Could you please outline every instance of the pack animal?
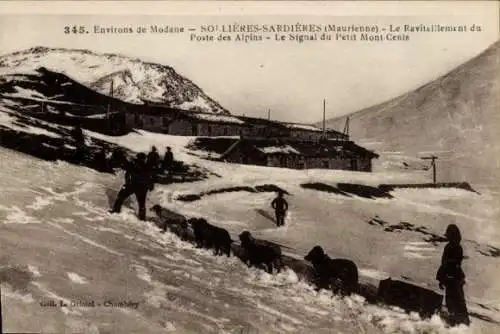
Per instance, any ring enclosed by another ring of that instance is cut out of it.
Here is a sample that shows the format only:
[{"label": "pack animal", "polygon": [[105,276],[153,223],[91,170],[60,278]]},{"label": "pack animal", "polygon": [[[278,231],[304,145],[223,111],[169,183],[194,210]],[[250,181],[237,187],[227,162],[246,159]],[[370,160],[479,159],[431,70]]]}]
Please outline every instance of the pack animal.
[{"label": "pack animal", "polygon": [[400,307],[409,312],[417,312],[424,318],[429,318],[440,310],[443,300],[443,296],[431,290],[406,282],[389,278],[380,281],[377,297],[379,301],[392,305]]},{"label": "pack animal", "polygon": [[352,293],[357,292],[359,287],[358,282],[359,276],[357,266],[353,261],[346,259],[332,259],[326,254],[320,246],[315,246],[303,259],[312,263],[314,271],[314,278],[313,280],[318,289],[329,289],[335,292],[344,295],[349,295]]},{"label": "pack animal", "polygon": [[161,226],[165,232],[168,229],[178,235],[182,239],[180,240],[186,241],[189,237],[189,231],[188,227],[187,218],[182,215],[169,210],[157,204],[149,209],[154,212],[161,221]]},{"label": "pack animal", "polygon": [[203,247],[208,249],[212,248],[215,252],[215,255],[220,255],[225,254],[230,258],[232,240],[227,230],[210,224],[203,218],[191,218],[188,222],[191,226],[193,230],[196,246],[199,248]]},{"label": "pack animal", "polygon": [[274,267],[279,272],[283,266],[281,246],[266,241],[253,238],[250,232],[244,231],[239,236],[244,253],[243,261],[249,266],[253,265],[257,267],[263,265],[267,272],[272,274]]}]

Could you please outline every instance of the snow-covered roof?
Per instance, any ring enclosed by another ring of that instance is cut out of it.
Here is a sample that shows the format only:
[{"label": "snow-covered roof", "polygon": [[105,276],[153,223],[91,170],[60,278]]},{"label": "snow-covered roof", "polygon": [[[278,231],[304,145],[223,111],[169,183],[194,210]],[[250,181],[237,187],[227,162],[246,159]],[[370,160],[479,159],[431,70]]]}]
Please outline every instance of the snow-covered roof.
[{"label": "snow-covered roof", "polygon": [[291,123],[287,123],[284,125],[291,129],[303,130],[310,131],[320,132],[323,130],[321,129],[311,125],[301,124]]},{"label": "snow-covered roof", "polygon": [[215,114],[199,113],[190,113],[189,116],[190,117],[201,120],[213,122],[228,123],[241,124],[245,124],[245,122],[241,120],[236,117],[232,116]]},{"label": "snow-covered roof", "polygon": [[257,149],[266,154],[273,154],[277,153],[286,154],[300,154],[300,152],[296,150],[296,149],[289,145],[283,145],[281,146],[274,146],[260,147]]},{"label": "snow-covered roof", "polygon": [[85,118],[94,119],[106,119],[106,114],[95,114],[93,115],[85,116]]}]

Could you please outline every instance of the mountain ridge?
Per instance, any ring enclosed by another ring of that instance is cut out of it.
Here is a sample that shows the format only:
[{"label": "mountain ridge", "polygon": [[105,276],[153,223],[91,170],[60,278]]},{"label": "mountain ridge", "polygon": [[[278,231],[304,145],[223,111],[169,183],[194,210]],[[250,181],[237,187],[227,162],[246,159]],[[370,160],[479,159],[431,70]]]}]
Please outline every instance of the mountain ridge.
[{"label": "mountain ridge", "polygon": [[[403,93],[389,99],[381,102],[344,115],[327,119],[326,122],[331,122],[335,120],[344,119],[348,116],[350,117],[355,116],[360,116],[371,111],[372,110],[388,104],[394,103],[411,93],[415,93],[421,90],[426,87],[430,84],[447,76],[463,67],[472,62],[491,53],[495,52],[499,52],[500,46],[500,40],[491,45],[486,49],[482,51],[472,58],[464,63],[445,73],[437,76],[437,77]],[[323,123],[321,121],[313,123],[318,125]]]},{"label": "mountain ridge", "polygon": [[84,49],[52,48],[41,46],[36,46],[24,50],[20,50],[0,56],[0,76],[5,75],[34,73],[39,67],[44,67],[56,72],[60,72],[89,87],[104,95],[109,95],[111,79],[115,79],[117,73],[128,73],[129,80],[118,77],[114,85],[115,97],[125,102],[137,104],[144,104],[147,100],[182,110],[208,112],[223,114],[231,114],[216,101],[210,97],[198,86],[190,80],[179,74],[172,66],[143,61],[141,59],[113,53],[99,53]]},{"label": "mountain ridge", "polygon": [[440,177],[449,181],[465,181],[472,180],[486,185],[500,176],[500,116],[498,112],[500,104],[500,81],[497,73],[500,73],[500,42],[498,41],[478,55],[445,74],[411,91],[379,104],[342,117],[327,120],[326,125],[341,128],[349,115],[351,137],[378,151],[387,152],[393,156],[399,155],[398,159],[414,159],[425,153],[440,153],[441,159]]}]

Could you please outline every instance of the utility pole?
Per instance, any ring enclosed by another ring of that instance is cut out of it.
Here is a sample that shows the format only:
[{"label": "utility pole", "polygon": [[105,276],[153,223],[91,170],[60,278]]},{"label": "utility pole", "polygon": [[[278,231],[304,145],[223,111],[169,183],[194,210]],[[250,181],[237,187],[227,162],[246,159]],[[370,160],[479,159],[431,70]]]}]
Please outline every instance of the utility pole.
[{"label": "utility pole", "polygon": [[114,82],[115,81],[111,80],[110,91],[107,109],[106,114],[107,126],[111,131],[115,131],[110,129],[113,127],[112,126],[110,119],[111,105],[111,100],[113,96],[113,90]]},{"label": "utility pole", "polygon": [[108,120],[108,122],[110,117],[111,103],[111,99],[113,96],[113,80],[111,81],[110,90],[110,95],[108,103],[106,117]]},{"label": "utility pole", "polygon": [[323,102],[323,138],[326,139],[326,99],[324,99]]},{"label": "utility pole", "polygon": [[348,140],[349,136],[349,116],[347,116],[343,132],[344,135]]},{"label": "utility pole", "polygon": [[268,120],[272,119],[270,118],[271,116],[271,111],[272,110],[268,109]]},{"label": "utility pole", "polygon": [[427,160],[431,160],[431,166],[433,169],[433,182],[435,186],[436,184],[436,164],[435,160],[439,157],[432,155],[427,157],[423,157],[420,159]]},{"label": "utility pole", "polygon": [[0,285],[0,334],[3,334],[3,318],[2,309],[1,294],[2,296],[1,289],[1,282]]}]

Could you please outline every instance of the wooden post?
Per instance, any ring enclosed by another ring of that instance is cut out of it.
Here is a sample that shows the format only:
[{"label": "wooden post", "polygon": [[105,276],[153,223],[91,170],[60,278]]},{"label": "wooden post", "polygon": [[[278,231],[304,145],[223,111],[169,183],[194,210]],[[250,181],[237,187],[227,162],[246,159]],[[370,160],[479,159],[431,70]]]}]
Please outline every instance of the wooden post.
[{"label": "wooden post", "polygon": [[0,284],[0,334],[3,334],[3,320],[2,307],[2,303],[1,296],[2,298],[1,287],[1,282]]},{"label": "wooden post", "polygon": [[112,79],[110,87],[110,94],[106,113],[106,117],[108,130],[110,130],[112,129],[112,125],[110,120],[111,104],[112,99],[113,95],[113,88],[114,82]]},{"label": "wooden post", "polygon": [[326,99],[324,99],[323,102],[323,138],[326,139]]},{"label": "wooden post", "polygon": [[436,171],[436,164],[435,160],[439,158],[438,157],[433,155],[432,156],[426,157],[422,157],[421,159],[427,160],[431,160],[431,166],[433,169],[433,183],[435,186],[437,182]]}]

